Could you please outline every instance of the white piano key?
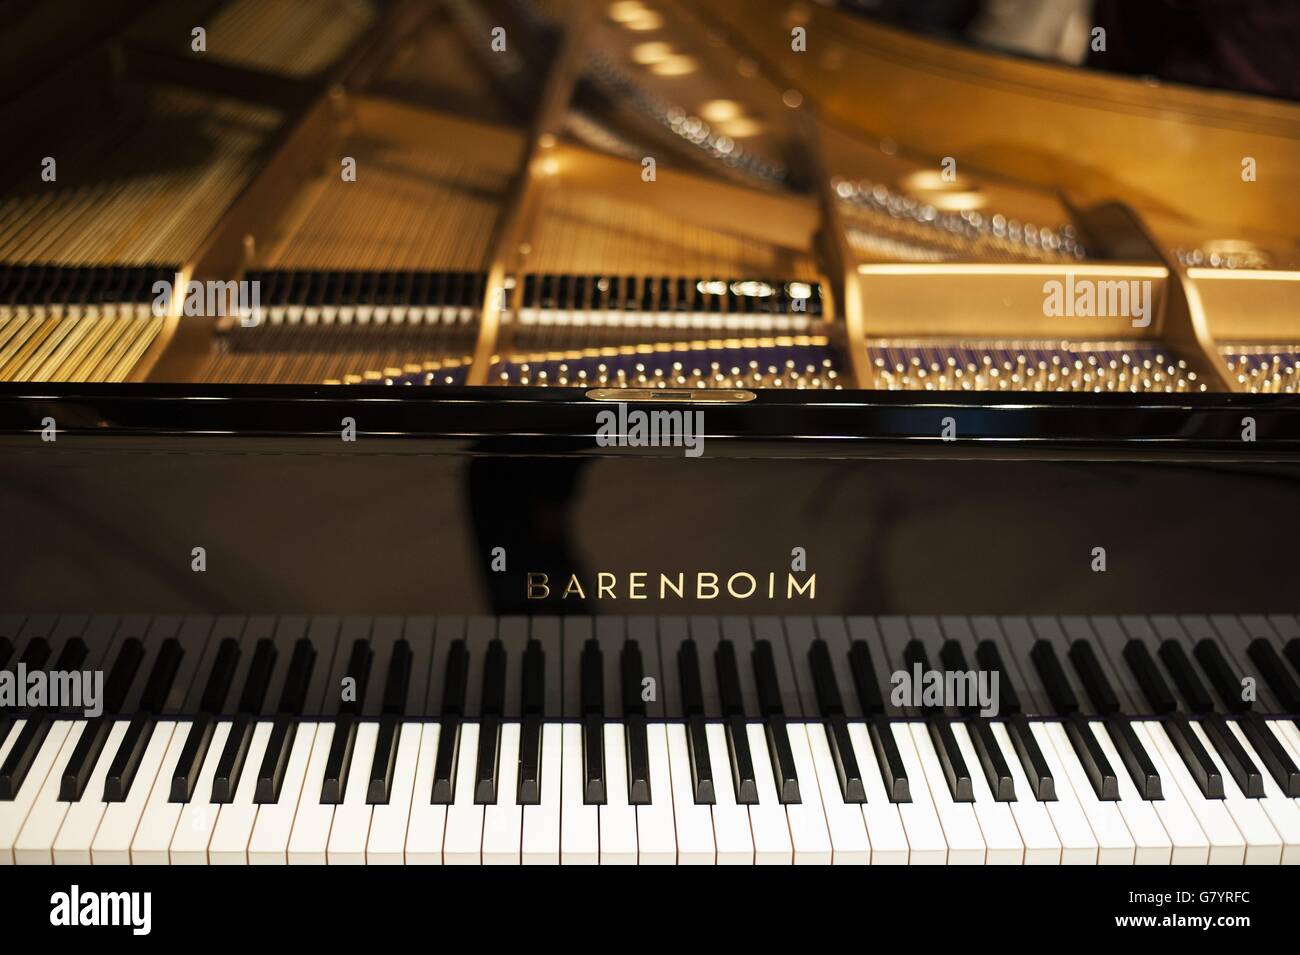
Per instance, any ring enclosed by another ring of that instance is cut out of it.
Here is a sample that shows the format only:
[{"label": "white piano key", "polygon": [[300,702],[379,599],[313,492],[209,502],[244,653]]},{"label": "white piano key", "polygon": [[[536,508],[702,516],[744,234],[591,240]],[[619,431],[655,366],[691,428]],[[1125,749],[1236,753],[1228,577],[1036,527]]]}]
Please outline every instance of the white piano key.
[{"label": "white piano key", "polygon": [[648,723],[647,730],[649,777],[651,789],[651,804],[636,806],[639,860],[640,865],[674,865],[677,859],[677,847],[666,729],[662,723]]},{"label": "white piano key", "polygon": [[714,775],[715,804],[711,807],[717,864],[753,865],[754,861],[754,848],[748,806],[737,804],[724,725],[710,722],[706,727],[709,756]]},{"label": "white piano key", "polygon": [[290,865],[326,865],[328,842],[335,806],[321,803],[320,798],[335,727],[333,722],[326,721],[318,724],[312,745],[302,791],[294,817],[287,851],[288,861]]},{"label": "white piano key", "polygon": [[796,774],[800,782],[800,802],[787,804],[786,808],[794,853],[794,864],[799,865],[829,865],[832,861],[832,845],[819,790],[817,776],[809,746],[807,725],[791,721],[787,727]]},{"label": "white piano key", "polygon": [[213,779],[232,725],[230,721],[217,722],[192,793],[191,801],[183,806],[174,832],[169,852],[170,864],[206,865],[208,861],[207,850],[220,807],[211,801]]},{"label": "white piano key", "polygon": [[983,865],[986,857],[986,848],[972,804],[954,802],[927,727],[924,722],[913,722],[908,725],[929,793],[941,826],[948,851],[947,863],[951,865]]},{"label": "white piano key", "polygon": [[366,864],[400,865],[404,863],[408,821],[410,816],[420,744],[421,725],[417,723],[399,723],[397,730],[398,735],[392,782],[387,804],[373,804],[371,822],[366,848]]},{"label": "white piano key", "polygon": [[304,797],[309,764],[318,727],[316,723],[301,723],[297,726],[284,773],[279,801],[260,805],[248,849],[249,863],[255,865],[287,865],[290,839],[300,802]]},{"label": "white piano key", "polygon": [[1172,860],[1173,844],[1151,801],[1144,800],[1139,793],[1106,727],[1100,721],[1092,721],[1090,726],[1116,775],[1120,797],[1116,804],[1135,846],[1135,863],[1142,865],[1169,865]]},{"label": "white piano key", "polygon": [[133,865],[165,865],[169,863],[169,850],[183,808],[182,804],[170,802],[171,783],[193,724],[179,721],[175,726],[158,774],[149,793],[141,818],[131,842],[130,860]]},{"label": "white piano key", "polygon": [[1244,863],[1246,843],[1222,799],[1207,799],[1187,768],[1182,758],[1165,728],[1157,722],[1146,722],[1143,726],[1156,754],[1161,757],[1180,793],[1194,815],[1209,844],[1208,863],[1214,865],[1238,865]]},{"label": "white piano key", "polygon": [[1263,778],[1264,796],[1259,802],[1282,842],[1281,859],[1282,864],[1300,864],[1300,808],[1293,798],[1284,795],[1274,778],[1235,721],[1228,721],[1230,727],[1245,751],[1255,763]]},{"label": "white piano key", "polygon": [[[764,727],[759,723],[749,723],[747,727],[759,802],[749,806],[751,830],[753,836],[756,864],[788,865],[793,863],[793,848],[785,806],[779,802],[769,748]],[[720,767],[716,763],[712,766],[715,777],[727,766]]]},{"label": "white piano key", "polygon": [[55,864],[91,865],[91,848],[108,805],[103,797],[107,774],[129,725],[129,720],[116,720],[110,729],[103,748],[96,762],[81,799],[71,804],[53,846]]},{"label": "white piano key", "polygon": [[906,832],[910,848],[909,865],[945,865],[948,860],[948,847],[938,814],[933,803],[924,771],[908,723],[899,722],[887,724],[894,736],[909,782],[910,801],[896,804]]},{"label": "white piano key", "polygon": [[331,865],[364,865],[366,847],[373,807],[366,802],[371,768],[377,741],[378,724],[372,720],[357,723],[354,747],[342,802],[335,806],[326,852],[327,863]]},{"label": "white piano key", "polygon": [[[1058,760],[1069,778],[1076,798],[1086,817],[1098,845],[1097,864],[1132,865],[1136,856],[1136,845],[1115,802],[1099,800],[1068,738],[1063,724],[1054,722],[1045,724],[1045,729],[1055,748]],[[1118,769],[1124,771],[1122,764]]]},{"label": "white piano key", "polygon": [[412,796],[410,817],[408,821],[405,852],[407,864],[442,864],[448,806],[431,802],[437,751],[441,728],[439,723],[425,723],[421,734],[414,787]]},{"label": "white piano key", "polygon": [[[1055,744],[1048,731],[1048,724],[1041,722],[1028,723],[1053,779],[1056,799],[1042,803],[1048,811],[1062,845],[1061,864],[1098,865],[1100,847],[1075,790],[1075,784],[1058,755]],[[1032,791],[1027,794],[1027,798],[1034,798]],[[1013,751],[1010,755],[1019,759]]]},{"label": "white piano key", "polygon": [[259,809],[254,800],[257,779],[272,729],[272,722],[262,721],[255,724],[245,761],[235,786],[234,797],[231,802],[221,806],[208,848],[209,863],[213,865],[248,865],[248,849]]},{"label": "white piano key", "polygon": [[561,845],[561,864],[594,864],[599,863],[599,823],[598,806],[584,804],[584,777],[582,739],[582,727],[574,722],[562,726]]},{"label": "white piano key", "polygon": [[155,725],[131,786],[124,801],[109,804],[92,845],[92,860],[94,865],[127,865],[132,863],[131,849],[153,789],[168,752],[176,724],[170,721],[162,721]]},{"label": "white piano key", "polygon": [[604,727],[606,787],[606,804],[598,807],[600,865],[619,864],[636,865],[638,856],[636,818],[635,808],[628,803],[628,772],[624,725],[609,721]]},{"label": "white piano key", "polygon": [[[1039,802],[1034,795],[1004,723],[993,722],[991,729],[1012,777],[1015,799],[1007,804],[1024,847],[1023,863],[1027,865],[1059,865],[1062,860],[1062,845],[1046,803]],[[1086,831],[1086,822],[1080,818],[1079,823]]]},{"label": "white piano key", "polygon": [[1206,864],[1209,859],[1210,843],[1183,794],[1181,785],[1173,777],[1171,769],[1154,741],[1151,730],[1160,728],[1156,721],[1145,720],[1132,722],[1134,733],[1145,749],[1162,782],[1162,798],[1151,803],[1171,841],[1172,846],[1171,863],[1176,865],[1187,864]]},{"label": "white piano key", "polygon": [[523,808],[522,864],[559,864],[561,843],[562,775],[563,746],[561,724],[547,722],[542,728],[540,763],[540,790],[538,803]]},{"label": "white piano key", "polygon": [[[56,729],[65,724],[64,733],[54,745],[57,752],[43,774],[34,799],[30,801],[26,819],[12,846],[12,859],[18,864],[54,864],[53,849],[63,822],[72,804],[58,799],[63,770],[72,754],[87,723],[83,721],[56,721],[37,755],[37,762],[43,759]],[[22,788],[27,789],[38,767],[35,761]],[[11,738],[16,735],[16,729],[10,729]]]},{"label": "white piano key", "polygon": [[443,850],[443,862],[447,865],[479,865],[482,860],[482,849],[484,806],[474,803],[479,732],[478,722],[462,722],[460,728],[460,740],[457,756],[457,768],[452,802],[448,807]]},{"label": "white piano key", "polygon": [[860,806],[871,849],[871,864],[876,865],[892,864],[905,865],[909,862],[910,850],[905,830],[897,806],[889,801],[866,723],[849,724],[849,735],[863,780],[867,801]]},{"label": "white piano key", "polygon": [[810,754],[832,849],[832,863],[838,865],[868,865],[871,859],[871,847],[862,813],[858,804],[845,803],[834,761],[823,724],[809,723],[806,728]]},{"label": "white piano key", "polygon": [[[46,779],[43,774],[31,792],[31,799],[24,805],[19,803],[18,799],[12,800],[0,801],[0,865],[14,865],[12,846],[24,823],[31,803]],[[3,764],[25,724],[26,720],[16,719],[10,729],[8,735],[0,744],[0,764]],[[32,780],[30,772],[16,796],[20,797]],[[65,729],[51,757],[51,763],[57,755],[57,750],[68,733]]]},{"label": "white piano key", "polygon": [[1245,864],[1260,864],[1273,865],[1280,864],[1282,853],[1282,840],[1272,825],[1259,800],[1246,798],[1227,769],[1224,762],[1197,721],[1191,721],[1190,725],[1218,769],[1223,779],[1225,797],[1222,801],[1246,843]]},{"label": "white piano key", "polygon": [[[714,864],[716,856],[712,823],[711,806],[694,803],[688,744],[684,724],[674,723],[666,725],[667,744],[671,786],[676,824],[676,835],[678,851],[677,864]],[[759,762],[757,755],[766,753],[764,749],[756,752],[755,764]]]},{"label": "white piano key", "polygon": [[502,724],[499,748],[497,802],[484,807],[482,854],[484,864],[517,865],[521,863],[523,808],[517,802],[519,765],[520,723],[511,722]]},{"label": "white piano key", "polygon": [[970,772],[975,802],[971,804],[986,847],[985,863],[989,865],[1009,864],[1018,865],[1024,862],[1025,846],[1016,825],[1009,803],[995,801],[965,723],[954,722],[952,726],[954,737]]}]

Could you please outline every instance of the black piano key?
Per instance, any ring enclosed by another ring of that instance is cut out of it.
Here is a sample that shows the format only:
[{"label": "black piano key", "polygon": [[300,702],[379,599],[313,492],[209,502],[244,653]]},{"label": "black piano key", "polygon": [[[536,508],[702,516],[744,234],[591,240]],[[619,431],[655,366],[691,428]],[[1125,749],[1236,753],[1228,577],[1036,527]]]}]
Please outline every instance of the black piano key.
[{"label": "black piano key", "polygon": [[716,673],[718,681],[721,715],[725,717],[738,716],[745,717],[745,704],[741,686],[739,666],[734,643],[729,639],[722,639],[718,643],[714,656]]},{"label": "black piano key", "polygon": [[984,719],[972,719],[966,724],[972,744],[994,800],[1003,802],[1015,800],[1014,780],[1001,748],[990,724]]},{"label": "black piano key", "polygon": [[1169,671],[1190,712],[1200,715],[1212,712],[1214,708],[1213,701],[1196,672],[1183,646],[1177,641],[1171,639],[1163,641],[1158,650],[1158,655]]},{"label": "black piano key", "polygon": [[178,671],[184,655],[184,650],[179,640],[173,637],[164,640],[160,646],[140,700],[140,711],[156,715],[161,713]]},{"label": "black piano key", "polygon": [[[387,715],[400,715],[404,712],[408,693],[413,655],[409,642],[405,639],[399,639],[393,645],[381,705],[381,713]],[[504,662],[501,686],[502,705],[504,701]]]},{"label": "black piano key", "polygon": [[1081,765],[1099,800],[1116,802],[1119,798],[1118,781],[1114,770],[1094,733],[1090,722],[1076,713],[1063,720],[1066,734]]},{"label": "black piano key", "polygon": [[297,721],[294,714],[280,713],[274,720],[264,755],[260,766],[255,787],[254,802],[259,805],[278,803],[288,761],[296,735]]},{"label": "black piano key", "polygon": [[828,745],[844,802],[852,804],[866,802],[866,790],[849,734],[847,719],[841,715],[834,715],[826,718],[825,729]]},{"label": "black piano key", "polygon": [[688,750],[691,768],[695,804],[714,804],[716,800],[711,761],[708,747],[705,721],[701,715],[693,715],[688,718],[686,723]]},{"label": "black piano key", "polygon": [[754,805],[759,803],[759,796],[753,761],[752,751],[749,743],[746,722],[742,715],[733,715],[726,718],[725,732],[732,771],[733,788],[737,803],[743,805]]},{"label": "black piano key", "polygon": [[342,802],[351,765],[357,727],[355,715],[351,713],[341,713],[336,721],[329,751],[321,790],[320,801],[321,805],[336,805]]},{"label": "black piano key", "polygon": [[604,736],[604,722],[600,716],[590,715],[582,719],[582,743],[584,782],[584,803],[589,804],[602,805],[606,803]]},{"label": "black piano key", "polygon": [[754,646],[752,657],[761,715],[765,722],[765,731],[779,799],[782,804],[800,802],[799,782],[791,750],[772,644],[767,640],[756,640]]},{"label": "black piano key", "polygon": [[1015,714],[1005,723],[1008,733],[1026,776],[1034,796],[1039,801],[1056,801],[1055,791],[1054,778],[1028,722],[1022,714]]},{"label": "black piano key", "polygon": [[219,714],[223,709],[232,684],[240,653],[238,641],[229,637],[222,640],[218,647],[200,703],[201,712],[209,714]]},{"label": "black piano key", "polygon": [[0,747],[2,747],[7,738],[10,731],[14,723],[14,718],[6,714],[0,713]]},{"label": "black piano key", "polygon": [[435,758],[435,766],[431,800],[433,804],[451,804],[454,797],[460,739],[461,720],[466,703],[469,659],[465,639],[457,639],[450,645],[445,665],[445,671],[442,718],[438,747]]},{"label": "black piano key", "polygon": [[433,785],[430,800],[432,804],[449,805],[453,802],[455,788],[460,740],[461,718],[453,715],[444,717],[441,722],[438,746],[436,753]]},{"label": "black piano key", "polygon": [[1110,715],[1120,712],[1120,702],[1104,671],[1093,647],[1087,640],[1077,639],[1070,645],[1069,656],[1089,698],[1097,712],[1102,715]]},{"label": "black piano key", "polygon": [[262,710],[277,655],[274,643],[270,638],[263,638],[257,642],[252,660],[238,708],[239,714],[256,715]]},{"label": "black piano key", "polygon": [[211,743],[215,730],[214,722],[211,716],[203,712],[194,719],[174,771],[168,801],[175,803],[188,803],[192,798],[197,779]]},{"label": "black piano key", "polygon": [[105,778],[103,798],[105,802],[120,802],[125,800],[136,777],[142,758],[152,736],[155,724],[151,715],[140,713],[132,718],[125,732]]},{"label": "black piano key", "polygon": [[84,641],[79,637],[71,637],[64,644],[54,669],[67,672],[81,669],[88,655],[88,649]]},{"label": "black piano key", "polygon": [[103,750],[113,722],[107,715],[87,721],[60,778],[59,800],[70,802],[79,801],[82,797],[95,766]]},{"label": "black piano key", "polygon": [[467,695],[469,661],[467,647],[465,639],[458,639],[451,642],[445,664],[445,670],[442,715],[464,717]]},{"label": "black piano key", "polygon": [[950,722],[945,718],[936,716],[927,720],[927,729],[954,802],[974,802],[973,785],[968,768],[955,739]]},{"label": "black piano key", "polygon": [[400,732],[399,715],[391,713],[382,716],[377,727],[377,738],[368,781],[366,803],[372,805],[387,805],[390,800]]},{"label": "black piano key", "polygon": [[504,716],[507,658],[503,642],[499,639],[494,638],[488,644],[485,654],[479,710],[482,717],[493,716],[500,717]]},{"label": "black piano key", "polygon": [[766,736],[774,774],[779,802],[783,804],[796,804],[801,802],[800,787],[789,739],[787,721],[782,715],[775,715],[765,721]]},{"label": "black piano key", "polygon": [[648,805],[652,803],[648,750],[647,720],[642,714],[633,714],[625,717],[625,743],[627,754],[628,788],[628,800],[630,805]]},{"label": "black piano key", "polygon": [[314,645],[308,638],[303,637],[295,641],[278,710],[280,714],[302,715],[317,655]]},{"label": "black piano key", "polygon": [[1177,708],[1177,703],[1170,689],[1158,669],[1144,642],[1133,638],[1125,644],[1122,654],[1153,712],[1158,715],[1173,713]]},{"label": "black piano key", "polygon": [[593,638],[585,642],[580,658],[580,692],[582,723],[581,727],[584,776],[584,803],[601,805],[606,802],[604,750],[604,719],[603,657],[598,641]]},{"label": "black piano key", "polygon": [[521,681],[521,714],[544,716],[545,702],[545,660],[540,641],[531,638],[525,648]]},{"label": "black piano key", "polygon": [[620,668],[622,680],[625,727],[625,742],[628,770],[628,796],[630,805],[648,805],[652,802],[651,795],[645,701],[641,697],[641,682],[644,676],[643,662],[638,643],[628,638],[624,643],[620,655]]},{"label": "black piano key", "polygon": [[541,803],[540,774],[542,735],[542,720],[540,714],[525,714],[521,724],[518,780],[516,802],[521,805],[535,805]]},{"label": "black piano key", "polygon": [[1201,724],[1216,752],[1246,798],[1262,798],[1264,794],[1263,780],[1259,769],[1240,744],[1223,716],[1214,715],[1206,718]]},{"label": "black piano key", "polygon": [[232,802],[246,761],[252,738],[255,723],[249,714],[241,713],[233,720],[213,779],[211,801],[217,804],[224,804]]},{"label": "black piano key", "polygon": [[1289,797],[1300,797],[1300,770],[1274,731],[1262,717],[1255,713],[1249,712],[1243,715],[1238,725],[1283,794]]},{"label": "black piano key", "polygon": [[843,702],[834,673],[828,646],[824,640],[819,638],[813,641],[809,648],[809,665],[818,706],[823,716],[827,717],[845,714]]},{"label": "black piano key", "polygon": [[[1293,638],[1286,643],[1284,647],[1284,654],[1294,670],[1300,674],[1300,638]],[[1300,714],[1293,711],[1290,715],[1294,718],[1300,715]]]},{"label": "black piano key", "polygon": [[738,804],[749,805],[758,804],[758,791],[753,764],[753,759],[746,726],[744,697],[741,687],[738,661],[733,641],[723,638],[715,651],[715,665],[718,677],[721,711],[726,720],[725,727],[733,786]]},{"label": "black piano key", "polygon": [[1106,720],[1105,725],[1110,738],[1132,779],[1140,797],[1145,800],[1162,800],[1162,781],[1142,742],[1138,739],[1129,721],[1122,717],[1112,716]]},{"label": "black piano key", "polygon": [[704,715],[704,703],[703,686],[696,642],[689,639],[682,642],[678,650],[678,665],[682,696],[682,714],[687,717]]},{"label": "black piano key", "polygon": [[752,653],[752,659],[758,695],[760,714],[764,719],[785,715],[771,641],[756,639]]},{"label": "black piano key", "polygon": [[[948,671],[963,672],[969,670],[964,652],[959,642],[949,638],[940,646],[939,659],[943,668]],[[976,715],[979,710],[978,702],[969,700],[957,708],[963,715],[970,716]],[[999,675],[999,685],[1001,680]]]},{"label": "black piano key", "polygon": [[1039,639],[1033,645],[1030,652],[1030,657],[1038,673],[1050,700],[1058,715],[1065,716],[1079,712],[1079,701],[1070,686],[1052,645],[1048,641]]},{"label": "black piano key", "polygon": [[907,669],[911,670],[919,666],[923,672],[928,672],[930,668],[928,654],[923,643],[917,639],[910,639],[903,648],[903,660]]},{"label": "black piano key", "polygon": [[501,732],[501,718],[495,715],[485,715],[480,721],[476,759],[476,770],[474,794],[474,803],[484,805],[496,804],[497,799],[498,777],[498,766]]},{"label": "black piano key", "polygon": [[1241,681],[1217,643],[1205,637],[1197,642],[1193,652],[1224,706],[1231,713],[1240,713],[1250,708],[1250,702],[1242,699],[1242,686]]},{"label": "black piano key", "polygon": [[143,644],[140,639],[132,637],[124,640],[104,685],[104,712],[109,713],[116,713],[120,711],[145,655]]},{"label": "black piano key", "polygon": [[355,689],[353,698],[345,698],[341,701],[339,709],[340,714],[358,715],[362,712],[373,659],[373,650],[368,640],[358,639],[353,642],[346,671],[346,677]]},{"label": "black piano key", "polygon": [[911,802],[910,791],[910,784],[903,761],[889,723],[884,717],[877,716],[868,720],[867,727],[888,797],[891,802],[900,803]]},{"label": "black piano key", "polygon": [[1198,787],[1206,799],[1224,799],[1225,793],[1222,776],[1217,766],[1192,728],[1188,719],[1180,714],[1172,714],[1163,724],[1170,739]]},{"label": "black piano key", "polygon": [[979,667],[987,671],[999,673],[999,714],[1009,716],[1021,713],[1021,704],[1013,683],[1009,678],[1007,669],[1002,660],[1000,652],[995,642],[991,640],[983,640],[976,647],[975,657]]},{"label": "black piano key", "polygon": [[38,752],[45,741],[53,722],[46,717],[37,715],[27,720],[15,740],[0,769],[0,801],[13,800],[25,781]]},{"label": "black piano key", "polygon": [[1286,667],[1281,657],[1271,642],[1263,638],[1256,638],[1247,646],[1247,655],[1259,670],[1280,704],[1287,713],[1300,715],[1300,689]]},{"label": "black piano key", "polygon": [[52,652],[52,648],[48,640],[44,637],[34,637],[28,643],[24,651],[20,662],[24,665],[28,672],[44,668]]}]

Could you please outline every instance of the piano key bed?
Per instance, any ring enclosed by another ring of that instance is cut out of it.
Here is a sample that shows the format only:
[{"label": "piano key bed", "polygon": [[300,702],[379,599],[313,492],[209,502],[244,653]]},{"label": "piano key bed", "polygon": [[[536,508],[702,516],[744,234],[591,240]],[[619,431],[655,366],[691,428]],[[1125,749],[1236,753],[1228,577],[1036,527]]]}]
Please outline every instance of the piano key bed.
[{"label": "piano key bed", "polygon": [[[170,864],[1231,864],[1300,862],[1300,619],[1294,616],[970,617],[236,617],[0,615],[0,668],[105,671],[102,716],[26,708],[0,718],[0,861],[21,863]],[[985,691],[936,700],[919,691],[896,694],[892,674],[966,673],[973,664],[989,679]],[[1258,679],[1258,699],[1241,699],[1242,676]]]}]

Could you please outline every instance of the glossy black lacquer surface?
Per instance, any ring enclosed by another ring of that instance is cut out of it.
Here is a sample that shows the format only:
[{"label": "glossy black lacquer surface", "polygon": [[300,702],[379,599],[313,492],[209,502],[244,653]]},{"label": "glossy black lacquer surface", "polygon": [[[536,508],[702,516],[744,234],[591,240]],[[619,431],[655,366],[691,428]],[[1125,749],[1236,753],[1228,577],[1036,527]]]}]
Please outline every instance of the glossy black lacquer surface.
[{"label": "glossy black lacquer surface", "polygon": [[[1015,396],[765,392],[746,405],[701,405],[704,454],[688,458],[681,448],[600,448],[594,438],[601,405],[572,390],[43,385],[0,388],[0,608],[19,611],[453,613],[1181,613],[1294,611],[1300,560],[1293,542],[1300,538],[1300,403],[1290,396]],[[697,573],[777,575],[779,596],[632,598],[627,575]],[[815,598],[781,591],[798,547],[816,581]],[[547,573],[550,595],[528,599],[529,574]],[[603,571],[618,580],[613,595],[597,595],[594,579]],[[560,596],[569,575],[578,574],[584,593]],[[342,441],[343,418],[356,420],[357,441]],[[206,570],[192,568],[195,547],[205,548]],[[47,417],[55,420],[56,441],[41,440]],[[505,570],[492,569],[494,548],[503,548]],[[945,418],[952,418],[956,440],[941,438]]]}]

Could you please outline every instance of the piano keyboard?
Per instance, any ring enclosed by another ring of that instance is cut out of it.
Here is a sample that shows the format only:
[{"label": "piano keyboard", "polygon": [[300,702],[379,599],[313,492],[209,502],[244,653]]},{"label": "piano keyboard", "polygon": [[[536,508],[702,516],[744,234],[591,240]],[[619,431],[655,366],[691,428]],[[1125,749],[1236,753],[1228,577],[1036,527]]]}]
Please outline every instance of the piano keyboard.
[{"label": "piano keyboard", "polygon": [[[26,710],[0,718],[0,861],[12,863],[255,864],[1290,864],[1300,861],[1300,619],[1294,616],[741,618],[179,617],[0,615],[0,667],[105,671],[103,717]],[[998,713],[983,719],[973,701],[959,708],[895,703],[889,674],[916,666],[998,673]],[[1241,700],[1246,674],[1258,680],[1257,700]]]}]

